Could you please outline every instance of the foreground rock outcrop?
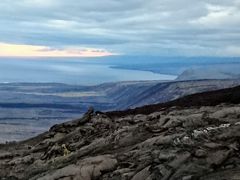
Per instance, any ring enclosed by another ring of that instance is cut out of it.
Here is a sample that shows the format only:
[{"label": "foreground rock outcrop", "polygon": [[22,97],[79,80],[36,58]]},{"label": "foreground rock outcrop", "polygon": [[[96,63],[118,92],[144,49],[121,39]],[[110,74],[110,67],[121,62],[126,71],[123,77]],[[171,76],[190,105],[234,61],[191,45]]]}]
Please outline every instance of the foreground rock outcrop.
[{"label": "foreground rock outcrop", "polygon": [[[181,180],[202,179],[207,180],[240,179],[240,141],[240,104],[222,104],[214,107],[207,106],[187,108],[178,108],[174,107],[146,115],[140,114],[136,115],[110,116],[99,112],[95,113],[91,110],[81,119],[54,126],[47,132],[35,138],[23,142],[4,145],[0,146],[0,175],[1,179],[9,179],[54,180],[58,179],[65,180],[92,180],[96,179],[115,180],[158,180],[162,179]],[[64,156],[63,143],[71,153]]]}]

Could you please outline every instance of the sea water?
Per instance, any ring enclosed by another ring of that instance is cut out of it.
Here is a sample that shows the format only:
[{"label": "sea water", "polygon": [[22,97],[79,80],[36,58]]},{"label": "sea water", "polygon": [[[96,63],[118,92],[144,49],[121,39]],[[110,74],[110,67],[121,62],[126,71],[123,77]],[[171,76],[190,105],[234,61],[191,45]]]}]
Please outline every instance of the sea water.
[{"label": "sea water", "polygon": [[108,82],[127,81],[150,80],[172,80],[177,77],[174,75],[162,74],[150,72],[149,71],[133,70],[111,68],[112,64],[100,63],[93,63],[86,60],[54,59],[25,59],[21,58],[17,59],[1,58],[0,61],[0,83],[30,82],[38,83],[42,82],[46,83],[48,82],[72,84],[85,85],[94,85],[103,83]]}]

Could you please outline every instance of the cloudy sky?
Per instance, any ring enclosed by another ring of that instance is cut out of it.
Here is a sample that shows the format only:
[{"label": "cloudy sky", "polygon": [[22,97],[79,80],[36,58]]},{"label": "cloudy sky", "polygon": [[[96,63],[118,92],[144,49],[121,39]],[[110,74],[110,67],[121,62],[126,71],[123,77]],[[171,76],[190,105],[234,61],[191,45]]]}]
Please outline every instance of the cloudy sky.
[{"label": "cloudy sky", "polygon": [[171,56],[240,56],[240,0],[90,0],[86,1],[78,0],[0,0],[0,56],[94,56],[123,55],[148,55]]}]

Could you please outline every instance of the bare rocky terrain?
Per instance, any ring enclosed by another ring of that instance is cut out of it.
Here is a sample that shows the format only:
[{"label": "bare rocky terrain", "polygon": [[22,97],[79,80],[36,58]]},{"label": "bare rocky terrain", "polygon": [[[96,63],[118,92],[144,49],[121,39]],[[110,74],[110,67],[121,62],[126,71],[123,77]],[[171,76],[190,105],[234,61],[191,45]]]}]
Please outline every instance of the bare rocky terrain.
[{"label": "bare rocky terrain", "polygon": [[36,180],[54,180],[58,179],[65,180],[93,180],[97,179],[112,180],[197,180],[233,180],[240,179],[240,156],[239,152],[240,144],[239,140],[240,134],[240,87],[234,88],[204,93],[188,96],[178,100],[167,103],[148,106],[127,111],[109,112],[104,113],[100,112],[95,112],[91,107],[82,118],[53,126],[50,130],[34,138],[24,141],[16,143],[4,144],[0,145],[0,177],[4,180],[26,179]]}]

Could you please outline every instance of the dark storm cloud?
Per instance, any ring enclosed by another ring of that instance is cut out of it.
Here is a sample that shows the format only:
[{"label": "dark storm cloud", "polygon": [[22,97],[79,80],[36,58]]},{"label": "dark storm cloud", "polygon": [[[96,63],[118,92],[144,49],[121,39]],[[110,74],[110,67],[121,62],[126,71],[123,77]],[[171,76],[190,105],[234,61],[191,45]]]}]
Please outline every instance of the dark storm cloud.
[{"label": "dark storm cloud", "polygon": [[84,1],[70,0],[2,0],[0,3],[0,42],[11,43],[37,45],[43,45],[52,48],[79,47],[88,47],[106,49],[117,53],[126,54],[165,55],[184,55],[188,56],[203,55],[232,56],[236,56],[240,55],[240,0],[177,0],[95,0]]}]

